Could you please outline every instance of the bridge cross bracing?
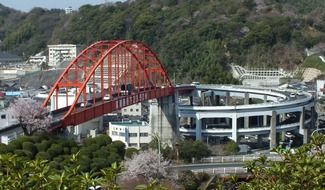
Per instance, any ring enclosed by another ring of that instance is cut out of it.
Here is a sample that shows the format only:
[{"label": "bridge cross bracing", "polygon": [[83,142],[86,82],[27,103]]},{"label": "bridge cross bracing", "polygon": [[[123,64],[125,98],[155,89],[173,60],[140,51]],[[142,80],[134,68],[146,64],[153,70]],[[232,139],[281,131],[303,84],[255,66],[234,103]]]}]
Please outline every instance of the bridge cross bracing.
[{"label": "bridge cross bracing", "polygon": [[[93,44],[86,48],[70,63],[53,86],[48,96],[42,106],[48,106],[52,98],[51,104],[54,109],[53,113],[58,116],[60,127],[64,127],[70,125],[76,125],[104,114],[141,101],[165,96],[172,95],[174,88],[171,83],[164,68],[154,52],[143,43],[137,41],[123,40],[117,40],[113,41],[100,41]],[[62,106],[62,96],[64,100]]]}]

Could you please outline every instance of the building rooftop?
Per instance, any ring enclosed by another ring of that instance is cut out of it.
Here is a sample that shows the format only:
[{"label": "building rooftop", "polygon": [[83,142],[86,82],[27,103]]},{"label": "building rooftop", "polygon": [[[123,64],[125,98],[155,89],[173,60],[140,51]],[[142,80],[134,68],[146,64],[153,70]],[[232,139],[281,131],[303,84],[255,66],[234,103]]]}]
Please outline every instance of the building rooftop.
[{"label": "building rooftop", "polygon": [[115,122],[111,122],[112,125],[116,125],[127,126],[140,126],[138,125],[144,126],[148,125],[148,123],[144,121],[141,121],[138,120],[134,121],[127,121]]},{"label": "building rooftop", "polygon": [[6,52],[0,52],[0,63],[3,62],[11,62],[9,61],[18,62],[23,61],[20,57],[14,54],[13,54]]}]

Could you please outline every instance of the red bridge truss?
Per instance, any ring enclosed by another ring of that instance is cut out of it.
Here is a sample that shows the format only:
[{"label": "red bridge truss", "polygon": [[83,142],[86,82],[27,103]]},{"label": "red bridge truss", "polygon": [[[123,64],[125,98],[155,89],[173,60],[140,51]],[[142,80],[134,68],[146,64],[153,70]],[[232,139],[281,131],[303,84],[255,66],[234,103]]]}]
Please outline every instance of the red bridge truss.
[{"label": "red bridge truss", "polygon": [[76,125],[85,122],[102,115],[136,103],[155,98],[172,95],[174,92],[174,88],[171,83],[165,70],[154,52],[143,43],[137,41],[125,40],[118,40],[114,41],[100,41],[93,44],[82,51],[67,67],[55,83],[42,106],[48,106],[51,99],[52,114],[55,119],[60,121],[60,127],[65,127],[69,125]]}]

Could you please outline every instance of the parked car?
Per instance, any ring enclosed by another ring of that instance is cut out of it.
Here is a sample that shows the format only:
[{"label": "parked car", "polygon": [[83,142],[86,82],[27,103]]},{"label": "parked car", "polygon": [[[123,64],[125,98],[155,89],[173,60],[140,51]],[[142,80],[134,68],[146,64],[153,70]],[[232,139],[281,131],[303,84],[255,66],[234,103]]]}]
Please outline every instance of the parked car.
[{"label": "parked car", "polygon": [[88,107],[92,106],[92,103],[90,102],[84,102],[86,103],[82,102],[80,105],[80,107]]},{"label": "parked car", "polygon": [[110,99],[110,95],[106,94],[103,98],[104,101],[109,101]]}]

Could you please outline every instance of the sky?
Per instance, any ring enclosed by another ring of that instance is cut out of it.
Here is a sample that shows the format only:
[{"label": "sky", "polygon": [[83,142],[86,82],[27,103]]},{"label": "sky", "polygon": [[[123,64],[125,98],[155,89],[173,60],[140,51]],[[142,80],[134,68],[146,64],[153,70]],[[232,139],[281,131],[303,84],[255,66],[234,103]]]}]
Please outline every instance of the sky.
[{"label": "sky", "polygon": [[[26,12],[28,12],[34,7],[40,7],[49,9],[54,8],[58,8],[63,9],[67,7],[71,6],[73,10],[77,10],[81,5],[90,4],[94,5],[101,4],[107,2],[115,2],[119,0],[0,0],[0,3],[7,7]],[[125,0],[121,0],[119,1],[123,1]]]}]

